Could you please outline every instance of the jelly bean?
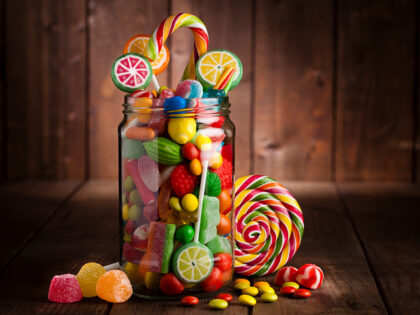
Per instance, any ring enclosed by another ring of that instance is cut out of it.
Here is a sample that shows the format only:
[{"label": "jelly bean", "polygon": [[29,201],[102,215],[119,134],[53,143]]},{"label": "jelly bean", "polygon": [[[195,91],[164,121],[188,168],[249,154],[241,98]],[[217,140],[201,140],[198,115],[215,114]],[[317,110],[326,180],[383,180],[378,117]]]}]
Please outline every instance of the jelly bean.
[{"label": "jelly bean", "polygon": [[254,296],[258,295],[259,291],[258,288],[254,287],[249,287],[244,289],[243,288],[242,293],[245,294],[249,295]]},{"label": "jelly bean", "polygon": [[230,233],[231,231],[231,222],[229,218],[225,215],[224,214],[220,214],[220,220],[218,225],[217,226],[217,234],[220,235],[225,235]]},{"label": "jelly bean", "polygon": [[189,168],[192,174],[197,176],[201,175],[202,171],[202,167],[201,163],[199,159],[194,159],[190,162],[189,167]]},{"label": "jelly bean", "polygon": [[251,284],[249,280],[241,278],[237,279],[234,281],[234,284],[241,283],[245,283],[249,285],[250,287],[250,283]]},{"label": "jelly bean", "polygon": [[186,194],[182,199],[182,207],[187,211],[192,212],[198,209],[198,201],[197,197],[193,194]]},{"label": "jelly bean", "polygon": [[194,229],[189,225],[186,225],[179,227],[176,232],[175,235],[176,240],[184,244],[191,242],[194,236]]},{"label": "jelly bean", "polygon": [[129,234],[124,233],[124,234],[123,238],[124,242],[130,243],[132,239],[131,235]]},{"label": "jelly bean", "polygon": [[171,197],[169,200],[169,206],[173,209],[177,211],[182,211],[182,209],[179,198],[175,197]]},{"label": "jelly bean", "polygon": [[228,302],[226,300],[222,299],[214,299],[209,302],[209,307],[213,309],[226,309],[228,306]]},{"label": "jelly bean", "polygon": [[294,287],[289,287],[285,286],[287,287],[283,287],[280,289],[280,293],[283,295],[288,296],[293,294],[297,289]]},{"label": "jelly bean", "polygon": [[311,295],[311,291],[310,291],[306,289],[298,289],[294,292],[293,296],[296,298],[300,298],[304,299],[310,297]]},{"label": "jelly bean", "polygon": [[134,189],[134,182],[131,176],[127,176],[124,181],[124,190],[127,192],[129,192]]},{"label": "jelly bean", "polygon": [[239,282],[235,284],[234,283],[234,288],[238,290],[243,290],[251,286],[249,285],[251,284],[244,282]]},{"label": "jelly bean", "polygon": [[231,197],[229,193],[225,188],[224,190],[222,190],[218,197],[220,205],[219,212],[220,210],[220,213],[226,214],[231,207],[231,203],[232,203]]},{"label": "jelly bean", "polygon": [[137,189],[135,189],[130,192],[129,197],[130,202],[135,205],[142,206],[143,204],[141,197]]},{"label": "jelly bean", "polygon": [[239,300],[242,304],[250,306],[254,306],[257,303],[255,298],[249,295],[244,294],[239,296]]},{"label": "jelly bean", "polygon": [[267,302],[273,302],[277,300],[278,298],[278,296],[274,293],[265,293],[261,295],[261,297],[262,301]]},{"label": "jelly bean", "polygon": [[270,284],[268,282],[264,281],[257,281],[259,282],[255,282],[253,285],[254,287],[259,288],[261,286],[270,286]]},{"label": "jelly bean", "polygon": [[211,140],[208,136],[202,135],[201,134],[197,136],[195,140],[195,144],[199,150],[206,151],[211,149],[212,142]]},{"label": "jelly bean", "polygon": [[160,94],[163,90],[168,89],[170,89],[166,86],[161,86],[159,90],[159,92]]},{"label": "jelly bean", "polygon": [[228,302],[231,302],[233,298],[232,295],[231,295],[227,293],[221,293],[217,295],[216,298],[218,299],[222,299]]},{"label": "jelly bean", "polygon": [[196,146],[192,143],[185,143],[187,144],[183,145],[181,152],[183,157],[189,160],[193,160],[198,158],[199,156],[199,152]]},{"label": "jelly bean", "polygon": [[135,205],[134,205],[130,207],[128,211],[128,219],[134,221],[136,221],[138,219],[141,210],[139,206]]},{"label": "jelly bean", "polygon": [[261,294],[268,293],[275,293],[274,289],[268,285],[261,285],[259,288],[259,290]]},{"label": "jelly bean", "polygon": [[211,169],[216,169],[220,168],[223,162],[223,158],[221,154],[222,153],[217,152],[216,151],[210,159],[209,162],[209,167],[213,168]]},{"label": "jelly bean", "polygon": [[129,208],[128,204],[125,204],[122,209],[122,216],[123,220],[127,221],[128,219],[128,214]]},{"label": "jelly bean", "polygon": [[299,284],[295,282],[286,282],[281,286],[284,287],[293,287],[297,289],[299,289]]},{"label": "jelly bean", "polygon": [[147,127],[139,127],[135,126],[128,128],[125,132],[126,139],[127,138],[133,140],[137,140],[148,141],[154,139],[156,135],[155,131],[151,128]]},{"label": "jelly bean", "polygon": [[182,298],[181,303],[184,305],[189,306],[193,306],[198,304],[199,303],[199,299],[197,297],[193,296],[186,296]]}]

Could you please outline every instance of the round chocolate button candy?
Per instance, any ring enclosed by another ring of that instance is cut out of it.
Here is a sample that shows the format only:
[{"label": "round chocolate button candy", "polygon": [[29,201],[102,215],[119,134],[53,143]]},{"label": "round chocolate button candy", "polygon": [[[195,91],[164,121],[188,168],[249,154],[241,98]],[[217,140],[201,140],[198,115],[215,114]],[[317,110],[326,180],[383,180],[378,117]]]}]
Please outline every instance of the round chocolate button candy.
[{"label": "round chocolate button candy", "polygon": [[278,298],[278,296],[274,293],[265,293],[261,295],[261,300],[265,302],[270,302],[268,303],[276,301]]},{"label": "round chocolate button candy", "polygon": [[300,298],[303,299],[307,298],[311,296],[311,291],[310,291],[306,289],[298,289],[294,292],[293,296],[296,298]]},{"label": "round chocolate button candy", "polygon": [[216,298],[218,299],[222,299],[228,302],[231,302],[233,298],[232,295],[231,295],[227,293],[221,293],[217,295]]},{"label": "round chocolate button candy", "polygon": [[213,309],[224,309],[228,307],[228,302],[223,299],[214,299],[209,302],[209,307]]},{"label": "round chocolate button candy", "polygon": [[280,289],[280,293],[285,296],[289,296],[294,294],[293,293],[297,290],[295,287],[289,287],[285,286],[287,287],[283,287]]},{"label": "round chocolate button candy", "polygon": [[189,306],[193,306],[198,304],[199,303],[199,299],[197,297],[193,296],[186,296],[182,298],[181,303],[184,305]]},{"label": "round chocolate button candy", "polygon": [[258,288],[254,287],[248,287],[244,289],[243,288],[242,293],[245,294],[249,295],[254,296],[258,295],[259,291]]},{"label": "round chocolate button candy", "polygon": [[245,294],[241,295],[240,294],[239,299],[240,303],[245,304],[243,305],[253,306],[257,303],[255,298],[249,295]]},{"label": "round chocolate button candy", "polygon": [[286,282],[282,284],[282,287],[293,287],[297,289],[299,289],[299,284],[295,282]]}]

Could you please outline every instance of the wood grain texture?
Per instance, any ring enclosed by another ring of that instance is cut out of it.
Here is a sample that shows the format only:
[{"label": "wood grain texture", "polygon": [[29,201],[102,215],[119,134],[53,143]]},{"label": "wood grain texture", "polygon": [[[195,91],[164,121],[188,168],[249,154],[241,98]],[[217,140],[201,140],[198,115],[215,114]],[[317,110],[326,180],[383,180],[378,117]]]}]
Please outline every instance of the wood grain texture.
[{"label": "wood grain texture", "polygon": [[[89,0],[89,28],[90,48],[89,67],[90,75],[90,133],[89,137],[90,149],[89,155],[90,165],[90,177],[95,178],[116,178],[118,174],[118,139],[117,126],[123,118],[121,111],[125,93],[118,90],[112,82],[110,72],[112,64],[116,58],[122,54],[125,42],[132,36],[138,34],[151,34],[162,19],[166,17],[168,8],[166,1],[132,1],[128,0],[106,1]],[[162,86],[167,81],[167,71],[157,77]]]},{"label": "wood grain texture", "polygon": [[412,168],[414,50],[415,28],[415,0],[397,1],[361,1],[340,1],[338,7],[337,127],[337,168],[336,172],[338,181],[378,181],[383,180],[392,181],[410,181]]},{"label": "wood grain texture", "polygon": [[97,181],[89,183],[84,187],[61,209],[41,232],[16,258],[13,262],[0,276],[0,313],[9,314],[30,314],[34,313],[45,314],[105,314],[109,304],[97,298],[87,299],[75,304],[62,304],[52,303],[47,300],[49,282],[54,275],[68,273],[76,274],[82,265],[90,261],[95,261],[105,265],[117,261],[119,253],[118,228],[118,189],[117,182],[104,182]]},{"label": "wood grain texture", "polygon": [[365,248],[368,257],[390,308],[390,314],[417,314],[419,306],[418,298],[420,294],[420,271],[418,267],[420,263],[420,235],[418,229],[418,205],[420,201],[420,186],[389,184],[364,184],[340,184],[340,190]]},{"label": "wood grain texture", "polygon": [[[319,290],[312,291],[313,295],[308,300],[298,300],[280,296],[278,302],[274,304],[257,304],[254,308],[254,314],[320,314],[324,313],[337,314],[378,314],[386,312],[382,301],[357,238],[336,192],[334,185],[329,183],[285,183],[285,185],[299,202],[304,214],[305,226],[302,245],[295,256],[287,265],[299,268],[302,264],[313,263],[320,266],[323,270],[325,275],[324,282]],[[273,284],[273,275],[256,279],[255,281],[267,279]]]},{"label": "wood grain texture", "polygon": [[333,19],[333,1],[324,1],[259,1],[257,7],[256,25],[255,78],[255,100],[254,139],[255,147],[254,156],[256,173],[266,174],[282,180],[331,180],[331,119]]},{"label": "wood grain texture", "polygon": [[85,13],[85,0],[67,1],[45,1],[39,2],[23,1],[7,1],[7,88],[7,119],[8,137],[7,141],[8,171],[8,178],[34,177],[39,178],[85,178],[85,172]]},{"label": "wood grain texture", "polygon": [[[232,106],[230,117],[236,126],[235,167],[236,177],[250,174],[251,146],[250,140],[251,134],[251,99],[252,47],[253,43],[252,38],[252,0],[242,1],[238,0],[232,1],[200,1],[184,0],[182,1],[172,1],[172,13],[187,12],[198,16],[206,26],[209,33],[209,50],[218,49],[225,49],[233,52],[238,55],[243,65],[243,76],[240,84],[228,94]],[[171,64],[171,82],[173,89],[177,85],[184,70],[193,45],[191,30],[180,30],[172,36],[171,47],[171,53],[173,50],[173,58]]]}]

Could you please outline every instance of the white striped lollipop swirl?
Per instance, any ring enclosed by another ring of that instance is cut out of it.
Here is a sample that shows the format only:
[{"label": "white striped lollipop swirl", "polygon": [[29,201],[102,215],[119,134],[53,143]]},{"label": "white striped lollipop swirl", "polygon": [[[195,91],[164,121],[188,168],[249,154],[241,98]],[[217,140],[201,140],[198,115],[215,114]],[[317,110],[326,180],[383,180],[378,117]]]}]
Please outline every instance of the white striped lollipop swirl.
[{"label": "white striped lollipop swirl", "polygon": [[286,188],[267,176],[257,175],[250,175],[238,179],[235,183],[235,272],[242,275],[251,276],[262,276],[276,271],[283,266],[293,257],[300,245],[304,227],[303,215],[298,203]]}]

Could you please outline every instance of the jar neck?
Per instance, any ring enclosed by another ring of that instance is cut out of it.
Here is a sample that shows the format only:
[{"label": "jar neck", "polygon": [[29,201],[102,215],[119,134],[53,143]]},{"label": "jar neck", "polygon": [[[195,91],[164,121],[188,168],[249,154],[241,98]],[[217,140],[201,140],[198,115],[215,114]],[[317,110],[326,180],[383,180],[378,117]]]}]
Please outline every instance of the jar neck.
[{"label": "jar neck", "polygon": [[124,105],[123,114],[127,116],[143,114],[148,115],[158,115],[163,117],[161,118],[192,118],[221,117],[219,116],[229,117],[230,111],[230,105],[228,97],[210,98],[202,98],[186,99],[186,108],[174,110],[168,110],[164,105],[166,99],[137,98],[126,95]]}]

